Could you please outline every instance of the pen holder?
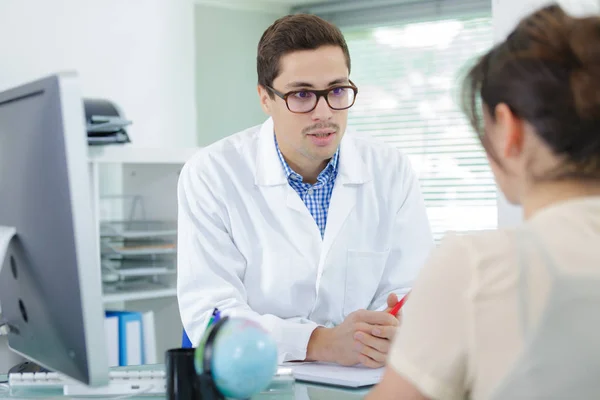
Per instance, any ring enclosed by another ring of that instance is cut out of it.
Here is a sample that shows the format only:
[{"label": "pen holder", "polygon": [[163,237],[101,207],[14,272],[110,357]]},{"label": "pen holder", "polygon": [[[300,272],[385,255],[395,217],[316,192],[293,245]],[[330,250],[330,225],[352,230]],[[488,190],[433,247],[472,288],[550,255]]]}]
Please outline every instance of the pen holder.
[{"label": "pen holder", "polygon": [[167,388],[166,392],[168,400],[187,400],[200,399],[204,400],[219,399],[223,399],[216,390],[213,384],[214,391],[205,389],[211,386],[204,380],[200,379],[196,372],[194,361],[195,348],[177,348],[166,351],[166,358],[165,362],[166,366]]}]

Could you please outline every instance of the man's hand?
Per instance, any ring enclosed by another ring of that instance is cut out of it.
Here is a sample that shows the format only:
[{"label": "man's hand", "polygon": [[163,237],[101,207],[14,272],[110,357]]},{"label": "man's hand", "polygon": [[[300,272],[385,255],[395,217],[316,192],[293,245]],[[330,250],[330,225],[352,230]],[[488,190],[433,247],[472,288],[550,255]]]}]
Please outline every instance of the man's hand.
[{"label": "man's hand", "polygon": [[[391,341],[395,336],[397,328],[399,324],[399,319],[389,314],[389,310],[394,306],[392,304],[389,309],[383,312],[374,312],[386,318],[386,323],[378,323],[371,327],[369,331],[363,330],[355,334],[355,338],[357,342],[355,345],[360,353],[358,357],[360,362],[367,367],[376,368],[384,366],[386,361],[390,346]],[[390,298],[388,298],[388,307],[390,304]]]},{"label": "man's hand", "polygon": [[338,326],[334,328],[317,328],[313,333],[308,344],[307,355],[307,360],[331,362],[348,366],[361,363],[365,366],[375,368],[383,366],[388,352],[390,339],[394,337],[396,328],[399,324],[398,320],[388,313],[384,312],[359,310],[352,313]]},{"label": "man's hand", "polygon": [[391,293],[388,297],[387,300],[387,304],[388,308],[384,311],[389,313],[392,309],[398,302],[399,301],[397,296],[395,293]]},{"label": "man's hand", "polygon": [[[399,301],[398,297],[396,294],[392,293],[388,296],[387,301],[387,306],[388,306],[385,310],[386,313],[389,313],[393,308]],[[394,316],[400,321],[401,321],[402,313],[402,309]],[[404,295],[408,297],[408,294]]]},{"label": "man's hand", "polygon": [[[395,317],[397,322],[395,325],[375,327],[371,332],[358,333],[355,339],[359,342],[356,346],[361,348],[359,358],[361,363],[366,366],[374,368],[380,367],[385,364],[391,341],[395,336],[397,327],[401,319],[402,313],[401,309]],[[389,313],[399,301],[397,295],[393,293],[388,296],[387,301],[388,308],[383,312],[391,316]]]}]

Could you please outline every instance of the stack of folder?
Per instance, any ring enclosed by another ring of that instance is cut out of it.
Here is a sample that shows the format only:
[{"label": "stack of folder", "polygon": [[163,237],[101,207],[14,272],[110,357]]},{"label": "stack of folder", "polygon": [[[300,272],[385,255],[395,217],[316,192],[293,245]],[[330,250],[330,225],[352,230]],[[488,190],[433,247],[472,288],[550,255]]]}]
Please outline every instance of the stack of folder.
[{"label": "stack of folder", "polygon": [[105,324],[105,330],[109,361],[109,366],[125,366],[149,364],[157,364],[157,355],[154,316],[153,312],[149,311],[144,313],[128,311],[106,311]]}]

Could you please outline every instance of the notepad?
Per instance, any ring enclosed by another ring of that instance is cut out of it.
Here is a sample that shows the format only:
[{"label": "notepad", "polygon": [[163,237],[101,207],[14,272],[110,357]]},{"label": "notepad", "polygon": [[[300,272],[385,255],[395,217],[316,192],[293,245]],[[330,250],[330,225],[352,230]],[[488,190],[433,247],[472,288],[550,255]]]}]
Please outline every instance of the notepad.
[{"label": "notepad", "polygon": [[291,363],[286,363],[285,365],[292,368],[292,374],[296,380],[325,384],[355,388],[377,384],[383,376],[384,368],[373,369],[360,366],[345,367],[334,364],[314,362],[316,363],[301,363],[297,364]]}]

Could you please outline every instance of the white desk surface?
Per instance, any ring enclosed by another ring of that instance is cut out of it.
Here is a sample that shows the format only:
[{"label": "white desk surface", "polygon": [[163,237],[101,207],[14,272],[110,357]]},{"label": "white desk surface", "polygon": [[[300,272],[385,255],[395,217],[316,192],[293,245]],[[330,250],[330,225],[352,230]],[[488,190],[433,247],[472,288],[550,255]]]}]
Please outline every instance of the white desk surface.
[{"label": "white desk surface", "polygon": [[[346,389],[338,387],[313,384],[301,382],[292,382],[294,383],[277,384],[270,387],[264,392],[252,398],[254,400],[357,400],[363,398],[370,388],[356,389]],[[33,390],[21,391],[11,396],[5,383],[7,380],[7,375],[0,375],[0,399],[19,399],[17,400],[52,398],[53,399],[63,397],[61,389],[45,390],[47,391]],[[127,398],[134,400],[138,399],[161,398],[165,398],[165,396],[153,396],[145,395],[135,398],[136,397]]]}]

